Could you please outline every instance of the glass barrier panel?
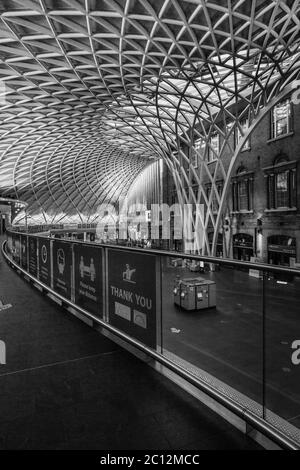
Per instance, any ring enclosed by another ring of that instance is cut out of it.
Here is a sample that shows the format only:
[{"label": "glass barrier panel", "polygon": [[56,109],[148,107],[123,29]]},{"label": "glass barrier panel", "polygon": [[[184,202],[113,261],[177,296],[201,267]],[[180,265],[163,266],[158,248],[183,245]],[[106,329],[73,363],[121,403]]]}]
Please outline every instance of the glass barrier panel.
[{"label": "glass barrier panel", "polygon": [[300,323],[299,319],[300,293],[300,276],[289,274],[277,274],[267,273],[265,281],[265,409],[265,419],[289,435],[300,443]]},{"label": "glass barrier panel", "polygon": [[245,408],[260,416],[300,444],[300,325],[299,321],[300,289],[300,275],[263,273],[256,269],[241,268],[168,256],[110,248],[81,243],[7,232],[7,249],[13,260],[32,275],[61,295],[91,313],[107,321],[116,328],[149,347],[158,351]]},{"label": "glass barrier panel", "polygon": [[155,255],[131,252],[114,249],[107,249],[107,282],[108,320],[110,324],[146,345],[156,350],[157,344],[158,331],[157,324],[159,320],[158,312],[160,311],[157,304],[158,302],[156,280],[159,279],[158,272],[158,265],[159,259]]},{"label": "glass barrier panel", "polygon": [[6,244],[7,249],[7,253],[11,258],[12,256],[12,235],[11,233],[7,231],[6,233],[7,237],[7,246]]},{"label": "glass barrier panel", "polygon": [[251,411],[262,417],[262,339],[262,320],[263,282],[258,272],[227,267],[216,264],[169,257],[162,257],[162,270],[163,354],[187,369]]},{"label": "glass barrier panel", "polygon": [[14,262],[20,265],[21,248],[20,245],[20,235],[12,233],[12,258]]}]

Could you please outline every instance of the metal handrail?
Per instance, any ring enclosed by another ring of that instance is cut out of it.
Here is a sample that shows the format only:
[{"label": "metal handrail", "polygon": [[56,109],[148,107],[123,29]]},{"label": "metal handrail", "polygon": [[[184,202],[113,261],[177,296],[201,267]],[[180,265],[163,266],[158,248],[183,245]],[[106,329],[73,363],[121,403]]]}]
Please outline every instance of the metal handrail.
[{"label": "metal handrail", "polygon": [[[142,248],[130,247],[115,244],[111,244],[91,242],[86,242],[78,240],[71,240],[59,239],[60,242],[69,243],[92,246],[115,249],[126,251],[130,251],[138,253],[147,253],[160,256],[201,261],[208,263],[217,264],[221,266],[227,266],[241,268],[255,269],[261,271],[273,273],[292,274],[300,277],[300,269],[272,265],[264,263],[257,263],[247,262],[231,259],[227,259],[209,256],[195,255],[197,254],[180,253],[172,251]],[[37,234],[33,234],[25,232],[18,232],[8,231],[8,233],[19,235],[24,235],[39,238],[45,238],[49,240],[48,236]]]},{"label": "metal handrail", "polygon": [[73,308],[86,317],[92,320],[103,328],[150,357],[198,389],[256,429],[281,447],[290,450],[300,450],[299,444],[292,439],[288,437],[272,425],[226,396],[201,379],[161,354],[151,349],[145,345],[109,324],[62,296],[30,274],[10,258],[6,252],[6,248],[7,240],[2,243],[2,253],[8,263],[12,265],[19,271],[36,284],[63,302],[63,304]]}]

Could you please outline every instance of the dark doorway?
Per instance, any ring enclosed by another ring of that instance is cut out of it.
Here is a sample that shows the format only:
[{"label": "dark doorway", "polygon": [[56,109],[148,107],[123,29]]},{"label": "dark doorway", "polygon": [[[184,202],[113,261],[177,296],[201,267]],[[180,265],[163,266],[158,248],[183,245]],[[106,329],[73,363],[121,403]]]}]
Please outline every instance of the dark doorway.
[{"label": "dark doorway", "polygon": [[273,265],[290,266],[291,264],[291,258],[296,258],[296,238],[285,235],[275,235],[268,237],[268,263]]}]

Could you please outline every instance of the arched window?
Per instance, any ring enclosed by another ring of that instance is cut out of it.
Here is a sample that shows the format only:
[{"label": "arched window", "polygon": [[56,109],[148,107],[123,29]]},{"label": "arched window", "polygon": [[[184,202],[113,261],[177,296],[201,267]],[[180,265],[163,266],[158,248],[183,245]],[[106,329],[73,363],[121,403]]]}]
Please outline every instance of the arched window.
[{"label": "arched window", "polygon": [[278,155],[277,155],[274,160],[273,165],[274,166],[280,165],[281,164],[287,163],[289,160],[287,155],[283,153],[282,153]]},{"label": "arched window", "polygon": [[290,99],[287,99],[275,105],[271,113],[271,138],[275,139],[282,136],[287,135],[292,132],[292,112]]},{"label": "arched window", "polygon": [[[235,137],[236,143],[235,141],[236,146],[238,145],[242,137],[242,133],[246,133],[248,129],[249,125],[248,123],[248,119],[243,119],[240,123],[240,127],[238,127],[236,128]],[[250,148],[250,136],[245,143],[242,149],[242,151],[249,150]]]},{"label": "arched window", "polygon": [[200,160],[201,161],[204,160],[205,152],[205,141],[203,138],[199,138],[194,141],[194,146],[191,150],[191,161],[194,168],[197,168]]},{"label": "arched window", "polygon": [[210,162],[217,160],[218,158],[219,153],[220,149],[220,135],[216,132],[212,134],[209,141],[208,152],[208,156],[207,161]]},{"label": "arched window", "polygon": [[237,175],[241,175],[245,173],[247,173],[247,169],[243,166],[242,165],[237,169],[236,173]]}]

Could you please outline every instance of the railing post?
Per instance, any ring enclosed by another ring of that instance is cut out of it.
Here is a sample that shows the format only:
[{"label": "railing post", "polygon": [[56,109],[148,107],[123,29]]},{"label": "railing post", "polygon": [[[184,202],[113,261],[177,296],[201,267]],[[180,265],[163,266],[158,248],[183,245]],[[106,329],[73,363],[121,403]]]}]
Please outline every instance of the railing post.
[{"label": "railing post", "polygon": [[156,332],[157,330],[156,339],[156,350],[161,354],[163,354],[163,323],[162,300],[162,260],[160,256],[157,256],[155,265],[156,265],[155,273],[156,279],[155,278],[156,284]]},{"label": "railing post", "polygon": [[265,271],[263,271],[263,284],[262,307],[262,401],[263,415],[263,419],[266,419],[266,285],[268,277],[268,273]]},{"label": "railing post", "polygon": [[54,277],[53,260],[53,239],[50,239],[50,284],[52,291],[54,287]]},{"label": "railing post", "polygon": [[160,319],[161,343],[161,353],[162,355],[164,351],[163,344],[164,344],[163,337],[163,318],[162,295],[162,271],[162,258],[163,257],[159,256],[159,275],[160,283],[159,281],[160,286],[159,291],[159,295],[160,315]]},{"label": "railing post", "polygon": [[104,253],[103,257],[104,263],[104,287],[103,291],[104,291],[105,306],[104,313],[103,317],[106,322],[109,323],[109,295],[108,288],[109,290],[108,281],[108,249],[105,247],[103,247]]},{"label": "railing post", "polygon": [[74,248],[75,244],[73,243],[71,243],[71,253],[72,253],[71,257],[72,261],[71,268],[71,277],[70,282],[71,280],[71,300],[75,303],[76,294],[75,293],[75,253]]},{"label": "railing post", "polygon": [[39,260],[41,247],[40,248],[41,239],[39,238],[37,238],[36,251],[36,275],[37,279],[40,279],[40,264]]}]

